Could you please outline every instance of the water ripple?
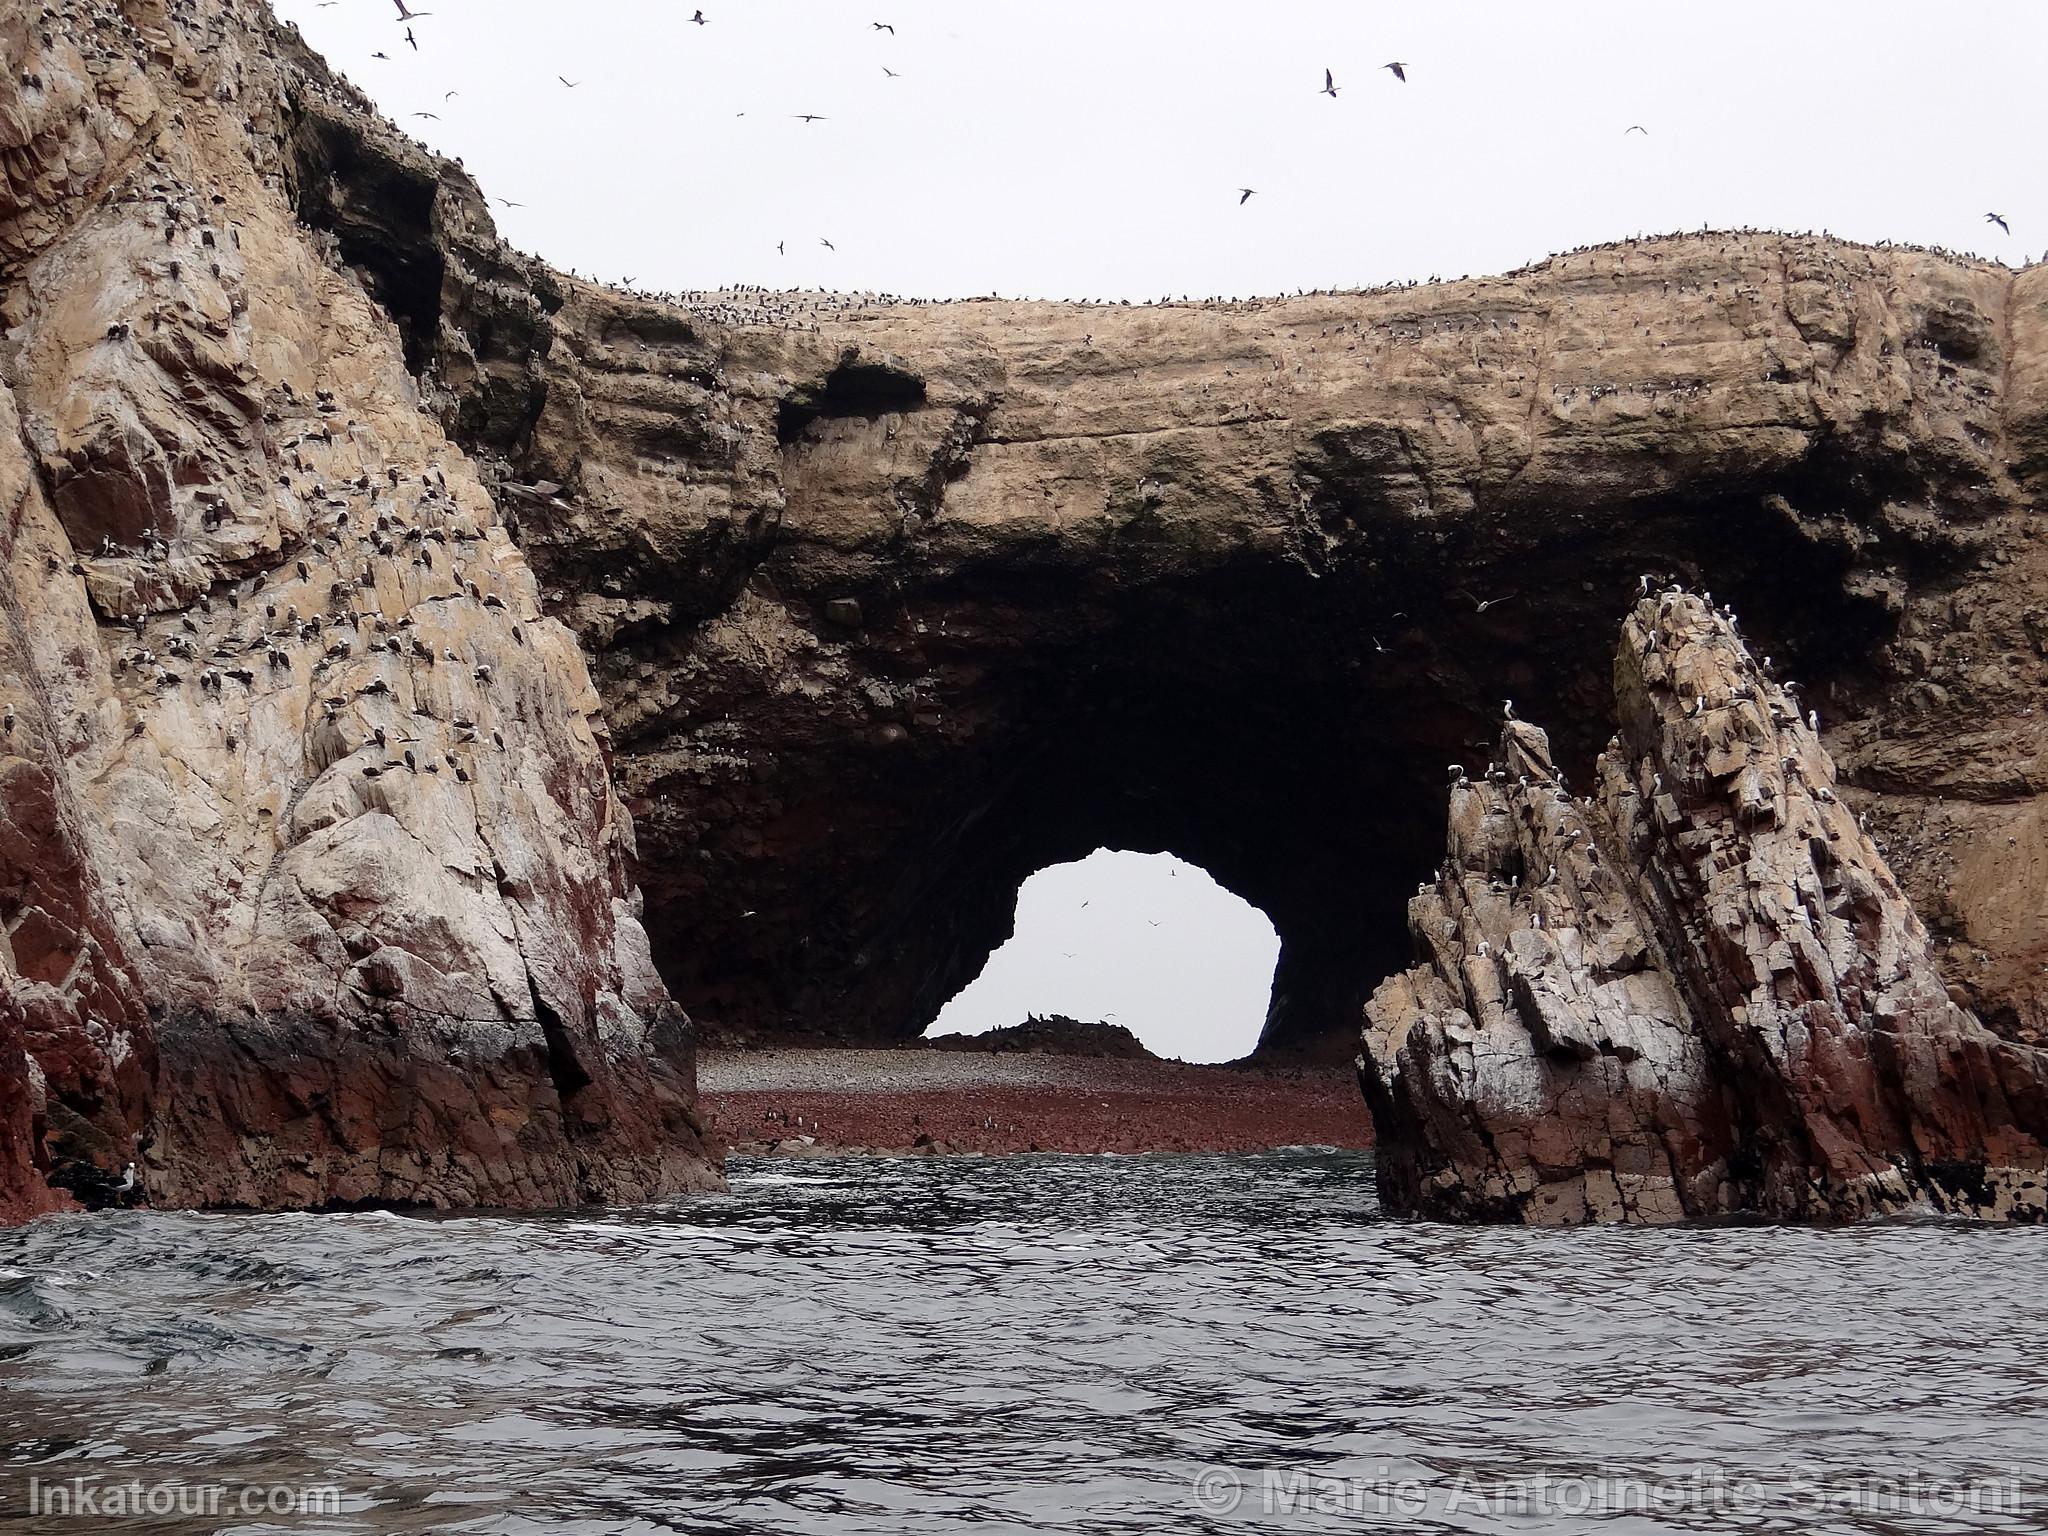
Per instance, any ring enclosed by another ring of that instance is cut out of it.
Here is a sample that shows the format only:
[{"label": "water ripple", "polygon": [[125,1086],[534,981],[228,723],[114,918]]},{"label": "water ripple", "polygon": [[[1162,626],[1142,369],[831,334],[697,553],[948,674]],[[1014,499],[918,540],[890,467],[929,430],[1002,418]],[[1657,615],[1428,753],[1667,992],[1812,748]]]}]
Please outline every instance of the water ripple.
[{"label": "water ripple", "polygon": [[[646,1209],[530,1217],[250,1216],[132,1213],[60,1218],[0,1236],[0,1524],[26,1531],[82,1528],[29,1510],[28,1479],[339,1489],[340,1512],[258,1519],[175,1512],[104,1522],[108,1529],[172,1532],[889,1532],[1356,1530],[1575,1533],[2040,1530],[2048,1479],[2048,1233],[1907,1220],[1827,1233],[1786,1229],[1529,1232],[1384,1221],[1365,1158],[1290,1153],[1248,1158],[736,1162],[731,1193]],[[1541,1477],[1665,1481],[1707,1467],[1767,1485],[1761,1501],[1621,1510],[1474,1506],[1483,1494]],[[2017,1506],[1956,1513],[1851,1498],[1863,1479],[1910,1474],[2017,1488]],[[1303,1486],[1358,1491],[1371,1484],[1420,1488],[1426,1507],[1395,1516],[1301,1503]]]}]

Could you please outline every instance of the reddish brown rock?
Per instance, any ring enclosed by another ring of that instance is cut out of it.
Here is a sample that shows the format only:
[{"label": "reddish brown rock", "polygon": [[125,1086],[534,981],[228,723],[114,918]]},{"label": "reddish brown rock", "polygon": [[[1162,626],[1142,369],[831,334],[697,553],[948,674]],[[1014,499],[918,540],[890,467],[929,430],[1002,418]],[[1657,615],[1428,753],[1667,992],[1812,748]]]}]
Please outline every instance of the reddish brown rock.
[{"label": "reddish brown rock", "polygon": [[1426,1214],[1546,1224],[1673,1220],[1750,1213],[1785,1219],[1849,1219],[1924,1201],[1941,1210],[2034,1222],[2048,1212],[2048,1054],[1996,1036],[1950,998],[1920,920],[1838,788],[1835,767],[1793,697],[1754,663],[1727,619],[1677,591],[1640,602],[1625,624],[1615,669],[1620,730],[1599,760],[1593,796],[1576,799],[1561,784],[1542,731],[1512,720],[1485,775],[1453,783],[1446,867],[1409,907],[1423,964],[1382,984],[1368,1006],[1361,1074],[1381,1128],[1383,1187],[1392,1206]]}]

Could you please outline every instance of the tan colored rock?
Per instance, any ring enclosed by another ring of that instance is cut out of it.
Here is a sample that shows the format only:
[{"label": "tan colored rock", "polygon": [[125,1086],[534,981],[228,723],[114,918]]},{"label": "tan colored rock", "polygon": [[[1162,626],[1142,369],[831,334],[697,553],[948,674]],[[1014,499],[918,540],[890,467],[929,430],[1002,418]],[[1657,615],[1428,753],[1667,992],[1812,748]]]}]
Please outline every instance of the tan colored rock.
[{"label": "tan colored rock", "polygon": [[115,25],[87,4],[55,6],[41,32],[3,31],[8,81],[41,80],[0,107],[15,141],[0,218],[7,342],[0,355],[0,488],[8,515],[8,751],[21,754],[5,805],[16,828],[7,997],[29,1011],[27,1048],[46,1076],[52,1181],[91,1195],[132,1156],[159,1204],[554,1204],[655,1195],[716,1180],[695,1115],[688,1027],[651,970],[629,870],[631,827],[610,786],[598,700],[573,637],[542,613],[532,576],[468,461],[424,412],[393,320],[292,215],[288,50],[242,5],[203,0],[174,12],[146,4]]},{"label": "tan colored rock", "polygon": [[[563,277],[502,245],[468,177],[409,141],[251,0],[62,2],[0,23],[0,494],[9,513],[1,690],[16,715],[0,865],[24,1055],[0,1042],[1,1127],[62,1181],[106,1178],[136,1144],[160,1200],[563,1199],[681,1187],[704,1177],[678,1000],[714,1026],[889,1038],[918,1031],[1004,937],[1022,878],[1100,844],[1179,851],[1269,913],[1284,940],[1266,1042],[1276,1052],[1346,1041],[1374,983],[1398,969],[1405,894],[1434,861],[1444,764],[1483,756],[1502,692],[1554,729],[1553,762],[1582,777],[1611,730],[1610,623],[1645,571],[1718,590],[1818,707],[1850,801],[1929,923],[1947,989],[2012,1041],[2046,1031],[2042,798],[2048,622],[2033,502],[2048,464],[2048,292],[2038,271],[1816,239],[1714,232],[1577,251],[1499,278],[1238,304],[918,304],[847,295],[627,295]],[[1544,1199],[1593,1216],[1686,1203],[1725,1143],[1635,943],[1682,952],[1683,922],[1756,917],[1719,884],[1689,917],[1622,908],[1591,873],[1581,938],[1535,937],[1537,909],[1466,877],[1425,926],[1446,957],[1477,926],[1519,969],[1452,964],[1401,1005],[1497,1032],[1522,1016],[1607,1086],[1609,1165],[1538,1117]],[[1564,814],[1522,797],[1519,775],[1461,798],[1456,839],[1479,871],[1565,852]],[[1867,994],[1916,1024],[1882,1032],[1909,1077],[1970,1032],[1937,1020],[1902,917],[1874,931]],[[1844,1139],[1815,1212],[1854,1205],[1855,1146],[1893,1145],[1859,1115],[1782,1106],[1807,1139]],[[1985,1098],[1926,1106],[1930,1167],[1998,1114]],[[1462,1069],[1450,1051],[1425,1076],[1453,1121]],[[1822,992],[1836,999],[1858,963],[1827,938]],[[1777,781],[1752,765],[1733,803],[1759,816]],[[2033,1091],[2021,1058],[1992,1055],[2011,1106]]]},{"label": "tan colored rock", "polygon": [[1923,925],[1837,789],[1834,766],[1794,701],[1750,658],[1729,621],[1676,590],[1640,603],[1625,624],[1615,668],[1621,730],[1602,756],[1593,800],[1571,797],[1557,779],[1542,732],[1512,720],[1484,780],[1453,785],[1446,870],[1409,907],[1422,966],[1384,982],[1368,1005],[1361,1074],[1382,1135],[1382,1187],[1391,1205],[1422,1214],[1552,1224],[1666,1221],[1751,1213],[1786,1219],[1849,1219],[1925,1201],[1945,1210],[2029,1221],[2048,1216],[2048,1054],[1999,1039],[1948,998]]},{"label": "tan colored rock", "polygon": [[[707,1020],[872,1038],[919,1029],[1003,935],[1017,879],[1101,841],[1176,847],[1272,915],[1284,938],[1273,1046],[1332,1034],[1393,958],[1354,938],[1398,922],[1398,890],[1425,861],[1438,765],[1471,757],[1503,690],[1556,726],[1561,760],[1584,769],[1609,729],[1605,634],[1644,570],[1721,591],[1810,695],[1909,892],[1936,923],[1945,978],[2007,1036],[2043,1033],[2048,860],[2007,856],[2038,843],[2048,625],[2034,595],[2048,576],[2031,512],[2045,287],[1994,265],[1814,238],[1714,233],[1583,250],[1498,278],[1230,305],[914,304],[846,295],[688,294],[671,301],[567,283],[545,347],[482,368],[496,390],[520,363],[541,406],[530,434],[495,440],[510,456],[507,501],[554,608],[584,639],[621,748],[617,776],[640,822],[654,946],[681,998]],[[1247,793],[1224,797],[1155,759],[1203,752]],[[1080,812],[1105,764],[1138,765],[1122,809]],[[1010,764],[1045,760],[1046,805],[1016,805]],[[989,847],[934,857],[934,826],[986,828]],[[1402,861],[1354,897],[1338,869]],[[1348,793],[1335,762],[1372,762],[1371,792]],[[861,603],[858,633],[830,618],[846,599]]]}]

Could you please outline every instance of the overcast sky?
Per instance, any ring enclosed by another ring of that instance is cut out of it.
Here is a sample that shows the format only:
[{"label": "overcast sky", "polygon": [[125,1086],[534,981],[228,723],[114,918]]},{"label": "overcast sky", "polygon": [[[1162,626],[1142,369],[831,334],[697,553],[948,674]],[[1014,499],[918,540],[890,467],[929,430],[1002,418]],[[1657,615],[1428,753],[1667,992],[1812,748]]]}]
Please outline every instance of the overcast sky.
[{"label": "overcast sky", "polygon": [[[663,289],[741,282],[875,288],[910,294],[1114,297],[1267,292],[1504,270],[1559,248],[1684,226],[1750,224],[1940,244],[2019,262],[2048,248],[2040,147],[2048,142],[2048,5],[1770,0],[1388,4],[1383,0],[746,0],[710,0],[697,27],[689,0],[416,0],[415,52],[390,0],[278,0],[317,48],[430,146],[463,158],[490,194],[527,205],[499,211],[507,238],[566,267]],[[2008,216],[2010,238],[1983,221],[1987,210]],[[1339,96],[1319,95],[1324,68],[1335,71]],[[1406,85],[1379,66],[1405,61]]]},{"label": "overcast sky", "polygon": [[1263,1023],[1280,942],[1267,918],[1200,870],[1168,855],[1098,851],[1083,861],[1048,868],[1026,882],[1019,896],[1016,937],[993,955],[980,978],[955,998],[930,1033],[974,1033],[1023,1021],[1030,1012],[1110,1022],[1129,1028],[1155,1053],[1197,1061],[1230,1061],[1251,1052]]},{"label": "overcast sky", "polygon": [[[2020,263],[2048,249],[2046,4],[1767,0],[1388,4],[1381,0],[890,0],[706,0],[703,26],[676,0],[417,0],[411,48],[391,0],[275,0],[315,46],[426,144],[463,160],[492,197],[505,236],[564,268],[662,290],[740,283],[877,289],[906,294],[1105,298],[1264,293],[1501,271],[1564,248],[1682,227],[1751,225],[1941,245]],[[964,1028],[1019,1021],[1028,1010],[1117,1015],[1156,1048],[1200,1058],[1239,1055],[1257,1035],[1274,956],[1270,927],[1226,892],[1135,857],[1067,866],[1028,887],[1019,937],[946,1020]]]}]

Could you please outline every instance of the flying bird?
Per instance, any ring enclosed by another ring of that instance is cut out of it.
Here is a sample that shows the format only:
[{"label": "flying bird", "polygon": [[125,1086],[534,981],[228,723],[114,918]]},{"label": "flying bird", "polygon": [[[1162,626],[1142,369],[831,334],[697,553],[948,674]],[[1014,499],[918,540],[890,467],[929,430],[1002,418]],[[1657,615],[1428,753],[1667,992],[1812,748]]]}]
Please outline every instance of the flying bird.
[{"label": "flying bird", "polygon": [[2012,234],[2005,218],[1997,213],[1987,213],[1985,217],[1987,222],[1994,223],[2007,235]]},{"label": "flying bird", "polygon": [[522,203],[500,197],[495,199],[498,202],[503,206],[510,208],[522,208],[526,205]]},{"label": "flying bird", "polygon": [[1511,593],[1498,598],[1480,599],[1474,596],[1468,591],[1461,590],[1458,594],[1474,605],[1476,613],[1483,614],[1491,608],[1511,601],[1519,594]]},{"label": "flying bird", "polygon": [[1392,73],[1398,81],[1406,82],[1405,63],[1401,61],[1386,63],[1383,67]]},{"label": "flying bird", "polygon": [[429,16],[434,14],[414,11],[408,8],[404,0],[394,0],[398,14],[397,18],[402,22],[408,22],[413,19]]},{"label": "flying bird", "polygon": [[701,26],[707,24],[707,19],[701,9],[697,9],[690,19],[693,23]]},{"label": "flying bird", "polygon": [[1245,188],[1241,188],[1240,206],[1243,206],[1248,201],[1251,196],[1255,195],[1255,189]]},{"label": "flying bird", "polygon": [[785,247],[786,241],[778,241],[777,249],[779,255],[786,255]]},{"label": "flying bird", "polygon": [[825,116],[813,114],[797,114],[792,116],[797,120],[803,121],[807,123],[824,120],[828,120]]},{"label": "flying bird", "polygon": [[373,59],[389,61],[390,56],[382,51],[378,51],[372,54]]},{"label": "flying bird", "polygon": [[573,89],[579,86],[581,82],[574,82],[558,74],[558,80],[566,87]]},{"label": "flying bird", "polygon": [[836,246],[828,239],[821,237],[820,242],[825,248],[836,252]]},{"label": "flying bird", "polygon": [[1637,133],[1647,136],[1647,129],[1641,125],[1630,125],[1625,131],[1625,136],[1629,133]]},{"label": "flying bird", "polygon": [[885,76],[892,78],[900,78],[899,73],[885,66],[882,66]]},{"label": "flying bird", "polygon": [[438,115],[431,112],[422,111],[413,113],[413,117],[438,121]]},{"label": "flying bird", "polygon": [[1332,71],[1326,68],[1325,75],[1325,85],[1320,93],[1335,98],[1338,94],[1339,88],[1335,86]]},{"label": "flying bird", "polygon": [[405,39],[412,48],[417,52],[419,46],[411,28],[408,26],[405,32]]},{"label": "flying bird", "polygon": [[892,24],[877,21],[872,24],[873,29],[879,31],[885,30],[894,36],[896,30]]},{"label": "flying bird", "polygon": [[456,90],[450,90],[444,94],[444,102],[453,99],[461,93]]}]

